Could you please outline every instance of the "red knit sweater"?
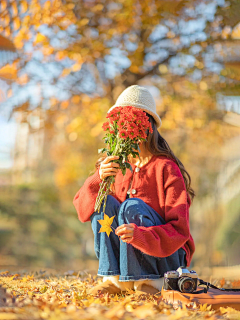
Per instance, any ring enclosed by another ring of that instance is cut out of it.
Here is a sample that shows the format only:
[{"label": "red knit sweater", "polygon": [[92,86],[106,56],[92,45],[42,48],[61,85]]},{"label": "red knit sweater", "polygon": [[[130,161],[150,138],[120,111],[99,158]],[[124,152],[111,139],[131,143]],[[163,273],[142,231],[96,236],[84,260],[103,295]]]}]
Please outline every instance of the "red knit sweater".
[{"label": "red knit sweater", "polygon": [[[149,162],[140,168],[139,172],[135,171],[136,166],[132,164],[133,174],[128,168],[124,177],[120,170],[115,179],[115,193],[113,196],[121,203],[125,200],[132,176],[133,175],[131,190],[135,189],[136,193],[130,196],[140,198],[157,212],[166,221],[165,225],[146,227],[134,225],[134,232],[132,240],[129,242],[135,247],[146,254],[158,257],[167,257],[173,253],[181,247],[186,251],[187,266],[189,266],[195,249],[194,242],[189,229],[189,208],[191,204],[191,200],[186,190],[183,178],[180,169],[174,161],[162,156],[152,156]],[[92,176],[88,177],[83,185],[73,198],[73,203],[77,211],[79,220],[82,222],[90,221],[90,217],[94,211],[94,207],[101,180],[99,174],[99,169]]]}]

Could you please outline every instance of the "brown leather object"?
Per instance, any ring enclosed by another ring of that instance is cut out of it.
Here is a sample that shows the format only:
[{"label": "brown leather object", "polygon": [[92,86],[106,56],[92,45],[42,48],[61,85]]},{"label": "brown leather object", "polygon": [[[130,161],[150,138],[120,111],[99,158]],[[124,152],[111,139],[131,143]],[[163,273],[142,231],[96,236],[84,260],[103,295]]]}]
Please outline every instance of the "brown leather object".
[{"label": "brown leather object", "polygon": [[[194,302],[198,305],[201,304],[205,304],[212,305],[212,310],[216,310],[221,307],[230,307],[240,311],[240,292],[228,291],[230,292],[225,292],[215,289],[209,288],[208,293],[202,293],[196,294],[192,293],[190,294],[186,293],[182,293],[178,291],[174,290],[165,290],[162,288],[161,294],[164,302],[171,303],[174,305],[185,305]],[[198,287],[197,291],[202,290],[204,287]]]}]

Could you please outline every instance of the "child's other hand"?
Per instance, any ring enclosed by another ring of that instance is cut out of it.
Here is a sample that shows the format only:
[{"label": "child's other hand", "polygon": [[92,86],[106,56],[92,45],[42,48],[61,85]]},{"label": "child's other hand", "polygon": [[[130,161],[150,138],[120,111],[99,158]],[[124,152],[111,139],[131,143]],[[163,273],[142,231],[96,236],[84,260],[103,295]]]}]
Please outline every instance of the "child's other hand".
[{"label": "child's other hand", "polygon": [[124,224],[116,228],[115,233],[116,235],[120,236],[122,241],[124,242],[128,242],[132,240],[134,231],[134,228],[132,224]]}]

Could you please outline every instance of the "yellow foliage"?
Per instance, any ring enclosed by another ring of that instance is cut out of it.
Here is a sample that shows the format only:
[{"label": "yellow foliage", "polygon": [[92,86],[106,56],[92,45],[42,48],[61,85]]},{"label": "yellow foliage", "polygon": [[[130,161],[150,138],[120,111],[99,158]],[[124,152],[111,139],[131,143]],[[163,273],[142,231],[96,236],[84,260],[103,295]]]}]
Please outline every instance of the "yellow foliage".
[{"label": "yellow foliage", "polygon": [[45,2],[43,6],[44,10],[50,10],[51,6],[52,6],[51,1],[49,1],[49,0]]},{"label": "yellow foliage", "polygon": [[76,130],[80,128],[78,127],[81,127],[83,121],[81,117],[75,117],[71,122],[66,128],[66,132],[71,132]]},{"label": "yellow foliage", "polygon": [[58,51],[55,56],[55,59],[59,61],[62,60],[67,57],[67,53],[63,51]]},{"label": "yellow foliage", "polygon": [[0,69],[0,76],[7,79],[13,79],[15,80],[17,76],[17,71],[16,64],[8,64],[6,65]]},{"label": "yellow foliage", "polygon": [[158,68],[161,74],[164,74],[168,72],[168,67],[164,64],[160,64]]},{"label": "yellow foliage", "polygon": [[44,48],[43,46],[42,51],[45,56],[48,56],[54,53],[54,48],[49,46],[45,47]]},{"label": "yellow foliage", "polygon": [[64,128],[62,127],[67,123],[68,119],[68,116],[67,115],[63,113],[59,113],[56,117],[55,120],[55,124],[58,129]]},{"label": "yellow foliage", "polygon": [[35,38],[35,42],[37,45],[37,43],[45,41],[47,39],[46,36],[40,33],[38,33]]},{"label": "yellow foliage", "polygon": [[21,49],[23,46],[24,42],[22,41],[22,37],[23,36],[19,35],[15,37],[13,41],[15,46],[17,49]]},{"label": "yellow foliage", "polygon": [[238,23],[233,29],[231,35],[232,38],[235,39],[240,39],[240,23]]},{"label": "yellow foliage", "polygon": [[[78,176],[80,175],[75,173],[79,172],[72,166],[65,167],[61,166],[62,167],[58,167],[55,171],[54,174],[56,186],[62,188],[66,187],[75,181],[77,175]],[[78,164],[80,167],[80,160]],[[79,171],[80,173],[80,170]]]},{"label": "yellow foliage", "polygon": [[135,65],[131,65],[129,69],[130,71],[134,73],[138,73],[139,69],[139,67]]},{"label": "yellow foliage", "polygon": [[77,140],[78,136],[79,135],[75,132],[71,132],[68,137],[70,139],[68,140],[72,142]]},{"label": "yellow foliage", "polygon": [[2,19],[1,17],[1,20],[3,24],[5,27],[9,26],[10,20],[10,16],[9,15],[5,15]]},{"label": "yellow foliage", "polygon": [[16,79],[16,82],[22,85],[25,85],[29,80],[29,78],[27,74],[24,74],[22,75]]},{"label": "yellow foliage", "polygon": [[71,10],[74,9],[75,5],[74,3],[68,3],[67,6],[67,8]]},{"label": "yellow foliage", "polygon": [[28,10],[28,4],[26,0],[22,0],[20,4],[21,6],[21,12],[24,13]]},{"label": "yellow foliage", "polygon": [[77,71],[81,70],[82,64],[78,63],[74,63],[76,64],[72,65],[71,69],[73,72],[77,72]]},{"label": "yellow foliage", "polygon": [[52,107],[54,106],[59,102],[58,99],[54,98],[56,97],[51,97],[53,98],[50,98],[50,103]]},{"label": "yellow foliage", "polygon": [[74,182],[76,178],[80,178],[83,173],[83,169],[81,163],[83,159],[81,154],[77,153],[70,152],[70,145],[64,144],[64,142],[60,143],[62,144],[58,143],[54,148],[51,149],[51,156],[54,161],[56,165],[56,170],[55,168],[54,176],[55,182],[57,187],[62,188],[64,188]]},{"label": "yellow foliage", "polygon": [[75,95],[71,98],[71,102],[75,104],[78,104],[79,103],[81,99],[80,95]]},{"label": "yellow foliage", "polygon": [[14,2],[11,4],[12,12],[13,16],[17,16],[18,14],[18,9],[17,4],[18,3]]},{"label": "yellow foliage", "polygon": [[71,69],[72,68],[64,68],[61,75],[63,77],[68,75],[69,73],[70,75]]},{"label": "yellow foliage", "polygon": [[1,8],[0,6],[1,10],[2,11],[6,10],[7,6],[7,0],[1,0]]},{"label": "yellow foliage", "polygon": [[91,129],[90,134],[92,137],[96,137],[100,135],[102,132],[102,124],[104,124],[100,122],[98,123]]},{"label": "yellow foliage", "polygon": [[89,19],[85,18],[81,19],[80,22],[79,20],[77,24],[82,27],[83,26],[87,25],[89,21]]},{"label": "yellow foliage", "polygon": [[24,26],[28,28],[30,25],[31,20],[30,15],[25,15],[25,17],[23,17],[22,22],[22,26]]},{"label": "yellow foliage", "polygon": [[208,88],[208,86],[206,82],[202,81],[201,81],[199,86],[201,90],[207,90]]},{"label": "yellow foliage", "polygon": [[67,100],[61,102],[61,107],[62,109],[66,109],[69,105],[69,101]]},{"label": "yellow foliage", "polygon": [[104,7],[103,4],[98,4],[92,8],[93,13],[94,12],[101,11],[103,8]]}]

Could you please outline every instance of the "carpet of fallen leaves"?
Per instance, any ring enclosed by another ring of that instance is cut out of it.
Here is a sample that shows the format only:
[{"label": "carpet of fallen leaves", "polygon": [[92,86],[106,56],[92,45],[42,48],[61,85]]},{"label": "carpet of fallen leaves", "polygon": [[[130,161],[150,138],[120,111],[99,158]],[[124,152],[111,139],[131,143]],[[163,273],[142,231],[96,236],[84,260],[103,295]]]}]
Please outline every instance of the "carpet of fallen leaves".
[{"label": "carpet of fallen leaves", "polygon": [[211,306],[203,305],[198,306],[194,304],[177,308],[170,304],[163,302],[160,295],[137,295],[133,290],[124,295],[115,295],[101,294],[95,297],[88,293],[89,289],[101,282],[101,278],[84,272],[66,272],[63,274],[49,274],[45,271],[41,271],[31,272],[23,272],[18,274],[14,274],[7,271],[0,272],[0,319],[10,320],[19,319],[30,319],[71,320],[78,319],[89,320],[94,319],[103,320],[108,319],[113,320],[152,319],[156,320],[161,319],[240,319],[240,311],[230,308],[221,308],[218,310],[211,310]]}]

